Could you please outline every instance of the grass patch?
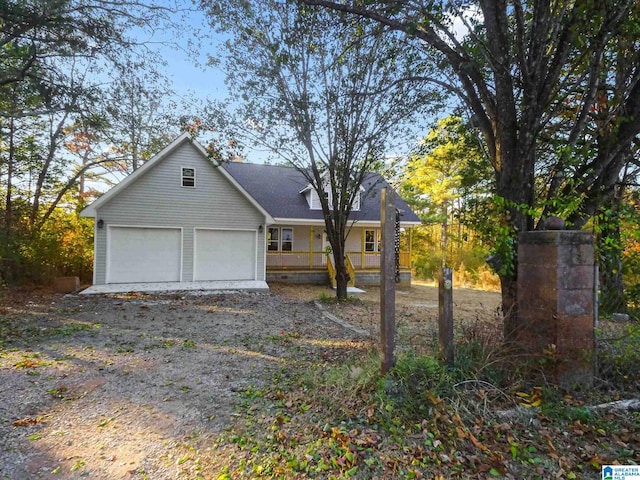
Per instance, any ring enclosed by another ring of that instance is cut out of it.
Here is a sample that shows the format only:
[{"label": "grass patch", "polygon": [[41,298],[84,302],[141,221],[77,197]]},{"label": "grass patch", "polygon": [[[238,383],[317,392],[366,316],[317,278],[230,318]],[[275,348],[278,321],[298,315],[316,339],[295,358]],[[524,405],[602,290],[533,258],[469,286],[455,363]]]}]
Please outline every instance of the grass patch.
[{"label": "grass patch", "polygon": [[44,324],[48,326],[41,326],[41,320],[28,315],[15,315],[0,318],[0,350],[5,349],[7,344],[18,339],[39,339],[49,337],[63,336],[69,337],[81,332],[92,332],[96,329],[101,328],[101,325],[97,323],[69,322],[53,326],[49,324],[60,323],[55,320],[50,320]]},{"label": "grass patch", "polygon": [[578,479],[600,478],[600,465],[629,462],[640,450],[640,415],[623,412],[596,412],[588,407],[584,392],[577,392],[575,397],[549,385],[537,386],[520,377],[522,370],[512,368],[523,360],[497,350],[488,338],[468,337],[457,345],[457,362],[454,368],[443,367],[435,358],[410,351],[400,353],[395,367],[386,376],[380,373],[380,354],[376,351],[319,364],[300,362],[278,373],[269,388],[241,391],[236,422],[215,444],[214,450],[224,456],[223,467],[212,473],[215,478],[390,478],[411,479],[432,478],[483,479],[487,478]]},{"label": "grass patch", "polygon": [[43,332],[48,336],[70,336],[75,334],[81,332],[91,331],[98,328],[101,328],[101,325],[96,323],[91,324],[87,323],[74,322],[74,323],[65,324],[58,327],[46,330]]}]

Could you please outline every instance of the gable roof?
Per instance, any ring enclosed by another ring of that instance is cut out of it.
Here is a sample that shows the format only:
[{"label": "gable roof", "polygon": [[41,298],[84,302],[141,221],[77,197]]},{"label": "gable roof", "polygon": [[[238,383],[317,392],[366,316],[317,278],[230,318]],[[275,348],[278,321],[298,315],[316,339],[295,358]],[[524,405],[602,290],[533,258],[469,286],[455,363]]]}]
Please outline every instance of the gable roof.
[{"label": "gable roof", "polygon": [[[277,222],[311,220],[323,221],[323,214],[321,210],[311,210],[303,192],[308,189],[309,183],[302,173],[295,168],[290,167],[244,163],[227,163],[222,166]],[[353,221],[370,222],[380,222],[380,193],[383,187],[391,188],[381,175],[374,173],[368,173],[362,185],[360,207],[359,211],[352,211],[349,218]],[[402,211],[401,222],[409,225],[422,223],[419,218],[401,198],[396,196],[396,207]]]},{"label": "gable roof", "polygon": [[[120,192],[130,185],[160,162],[183,144],[188,143],[208,161],[210,161],[206,151],[198,142],[194,140],[185,132],[178,137],[162,150],[139,168],[101,196],[81,211],[81,216],[86,217],[95,217],[97,208],[106,203]],[[267,223],[272,223],[275,221],[264,208],[223,168],[219,168],[222,175],[241,192],[258,211],[265,215]],[[211,163],[212,168],[218,168],[215,166]]]},{"label": "gable roof", "polygon": [[[222,175],[242,193],[254,207],[264,214],[268,224],[287,222],[292,223],[324,223],[323,211],[310,209],[304,194],[310,187],[309,182],[300,171],[293,167],[231,162],[217,167],[212,164],[212,168],[218,168]],[[208,161],[210,161],[205,149],[187,133],[183,133],[166,147],[139,168],[82,210],[81,217],[95,217],[97,209],[130,185],[183,144],[188,143]],[[369,222],[380,222],[380,192],[385,187],[393,190],[382,176],[376,173],[368,173],[361,187],[360,209],[350,213],[350,221]],[[396,206],[401,212],[401,223],[408,225],[416,225],[421,223],[420,219],[400,197],[396,195]]]}]

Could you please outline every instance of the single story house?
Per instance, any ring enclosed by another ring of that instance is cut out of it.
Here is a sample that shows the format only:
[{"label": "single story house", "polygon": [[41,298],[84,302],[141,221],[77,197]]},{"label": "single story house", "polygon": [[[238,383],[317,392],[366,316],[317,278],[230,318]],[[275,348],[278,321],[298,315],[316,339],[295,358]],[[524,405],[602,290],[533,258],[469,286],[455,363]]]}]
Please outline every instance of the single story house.
[{"label": "single story house", "polygon": [[[298,170],[288,167],[234,162],[217,166],[209,159],[204,148],[184,133],[137,170],[85,208],[80,215],[95,218],[94,259],[94,285],[126,283],[221,281],[281,281],[303,283],[330,283],[332,265],[318,196]],[[379,284],[380,190],[389,185],[377,174],[370,174],[364,182],[350,218],[352,224],[347,240],[348,261],[356,285]],[[421,222],[403,201],[399,201],[402,228],[407,229]],[[411,282],[409,250],[400,253],[401,281]],[[410,240],[403,244],[410,248]]]}]

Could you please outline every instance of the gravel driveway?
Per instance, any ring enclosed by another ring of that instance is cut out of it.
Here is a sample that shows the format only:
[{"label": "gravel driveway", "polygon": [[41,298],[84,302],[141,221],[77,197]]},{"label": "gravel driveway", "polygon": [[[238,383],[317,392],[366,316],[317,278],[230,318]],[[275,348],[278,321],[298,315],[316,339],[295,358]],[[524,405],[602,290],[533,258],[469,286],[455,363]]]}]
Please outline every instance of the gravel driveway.
[{"label": "gravel driveway", "polygon": [[297,300],[270,293],[230,293],[209,295],[184,293],[171,295],[67,296],[44,294],[29,296],[25,302],[4,298],[1,308],[4,344],[0,344],[0,477],[19,480],[42,478],[68,479],[83,478],[111,480],[125,478],[173,479],[198,477],[197,450],[211,447],[215,438],[226,427],[238,401],[258,390],[281,368],[305,357],[309,359],[361,347],[353,332],[326,319],[310,301]]}]

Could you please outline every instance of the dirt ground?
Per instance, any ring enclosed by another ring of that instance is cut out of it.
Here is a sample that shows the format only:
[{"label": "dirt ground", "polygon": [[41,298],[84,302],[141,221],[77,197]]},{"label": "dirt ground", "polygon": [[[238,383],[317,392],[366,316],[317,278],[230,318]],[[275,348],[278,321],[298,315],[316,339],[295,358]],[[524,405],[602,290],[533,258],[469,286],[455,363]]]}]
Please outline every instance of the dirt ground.
[{"label": "dirt ground", "polygon": [[[171,479],[196,478],[202,467],[198,462],[198,451],[210,448],[229,422],[239,401],[256,393],[292,358],[331,358],[352,354],[370,342],[322,314],[313,300],[332,297],[332,291],[325,288],[274,285],[270,293],[253,293],[146,295],[135,294],[108,296],[55,295],[49,292],[4,292],[0,297],[0,477],[19,480],[44,478],[139,479]],[[399,330],[434,328],[437,311],[437,290],[431,286],[416,285],[397,294]],[[373,288],[345,305],[328,305],[331,312],[349,322],[376,332],[379,289]],[[459,289],[453,294],[457,316],[490,321],[495,317],[499,294]]]},{"label": "dirt ground", "polygon": [[[415,282],[409,288],[396,289],[396,303],[397,344],[399,348],[409,348],[419,351],[431,351],[438,346],[438,289],[431,284]],[[466,288],[458,288],[453,290],[453,305],[455,330],[457,335],[467,335],[472,331],[482,330],[483,335],[490,335],[500,336],[501,332],[500,305],[501,297],[499,292],[491,292]],[[380,310],[380,287],[364,287],[365,293],[350,294],[350,302],[339,304],[328,302],[329,311],[349,323],[368,331],[373,340],[379,336]],[[286,298],[303,298],[309,301],[320,298],[330,300],[334,298],[335,291],[323,286],[306,286],[303,290],[295,285],[271,285],[271,290]]]}]

